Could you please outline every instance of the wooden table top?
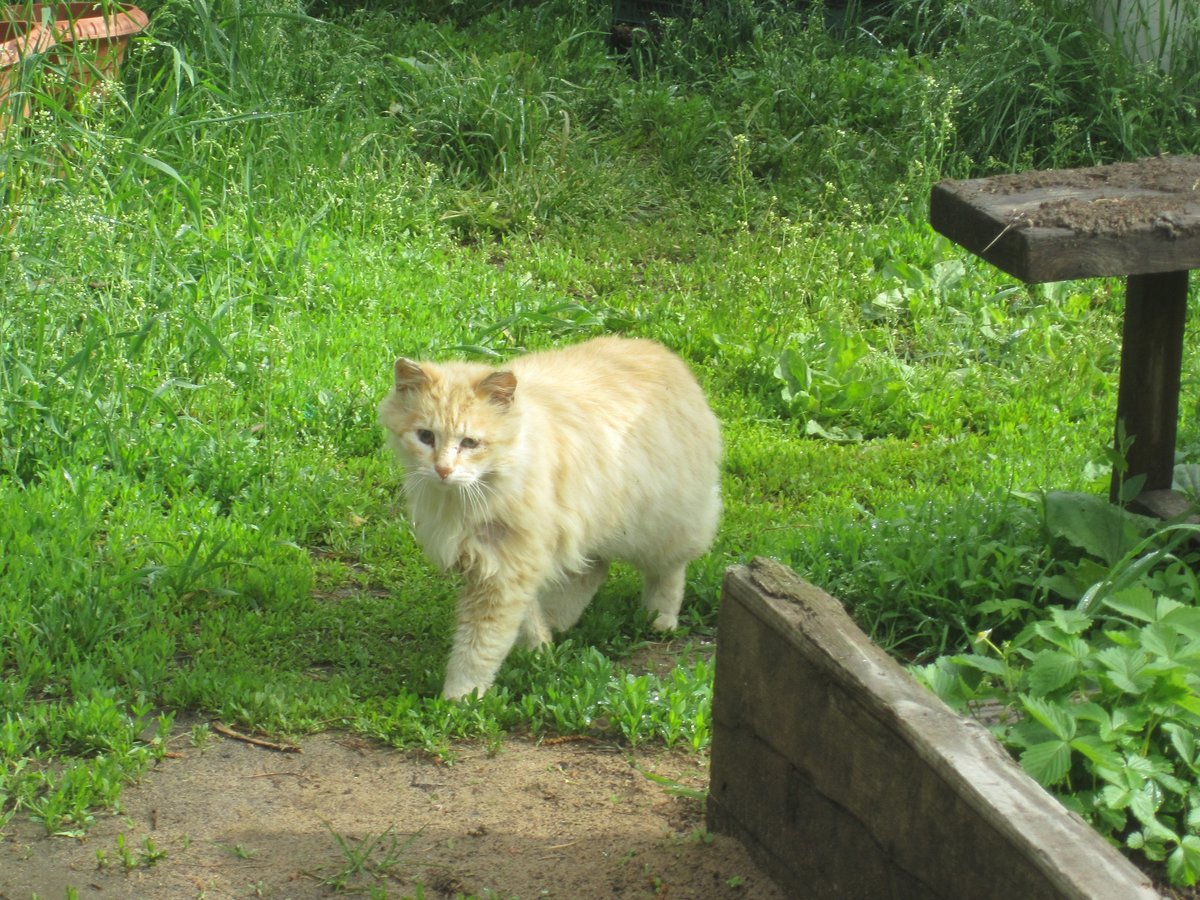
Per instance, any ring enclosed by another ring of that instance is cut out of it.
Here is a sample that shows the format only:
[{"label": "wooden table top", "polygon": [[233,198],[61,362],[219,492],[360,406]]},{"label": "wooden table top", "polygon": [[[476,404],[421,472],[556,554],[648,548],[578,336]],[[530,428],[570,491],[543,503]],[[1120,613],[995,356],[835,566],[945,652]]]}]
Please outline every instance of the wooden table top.
[{"label": "wooden table top", "polygon": [[930,223],[939,232],[1004,271],[1026,282],[1037,283],[1092,277],[1155,273],[1200,268],[1200,156],[1167,156],[1091,168],[1038,171],[989,178],[939,182],[931,192]]}]

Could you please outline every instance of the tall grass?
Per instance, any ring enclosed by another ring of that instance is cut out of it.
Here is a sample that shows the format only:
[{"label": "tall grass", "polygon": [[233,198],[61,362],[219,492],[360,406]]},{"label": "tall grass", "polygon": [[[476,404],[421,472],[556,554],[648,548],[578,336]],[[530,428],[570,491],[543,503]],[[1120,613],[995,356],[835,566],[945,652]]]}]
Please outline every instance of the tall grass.
[{"label": "tall grass", "polygon": [[1015,2],[999,0],[952,4],[931,0],[898,3],[893,16],[878,23],[881,40],[899,41],[912,52],[937,59],[946,79],[957,87],[954,115],[958,147],[974,173],[1098,164],[1166,152],[1194,153],[1200,145],[1197,110],[1200,103],[1200,56],[1186,51],[1200,36],[1200,20],[1193,9],[1175,22],[1174,44],[1181,50],[1167,67],[1131,52],[1123,33],[1107,31],[1093,4],[1058,0]]}]

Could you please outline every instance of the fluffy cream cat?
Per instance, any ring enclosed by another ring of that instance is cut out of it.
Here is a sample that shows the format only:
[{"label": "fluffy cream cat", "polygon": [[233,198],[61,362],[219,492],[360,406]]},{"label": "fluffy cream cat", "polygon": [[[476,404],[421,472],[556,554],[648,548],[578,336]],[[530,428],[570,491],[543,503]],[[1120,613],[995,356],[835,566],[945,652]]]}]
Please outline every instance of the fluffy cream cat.
[{"label": "fluffy cream cat", "polygon": [[486,690],[516,640],[534,649],[575,623],[605,577],[611,560],[627,560],[644,574],[643,603],[657,614],[656,629],[675,629],[689,561],[705,552],[713,539],[720,511],[718,463],[721,449],[719,427],[692,372],[680,358],[654,342],[609,337],[515,359],[502,371],[475,362],[419,363],[401,357],[395,364],[395,389],[379,404],[379,417],[405,469],[405,493],[414,530],[430,557],[443,569],[459,568],[464,580],[457,607],[457,628],[442,693],[451,699]]}]

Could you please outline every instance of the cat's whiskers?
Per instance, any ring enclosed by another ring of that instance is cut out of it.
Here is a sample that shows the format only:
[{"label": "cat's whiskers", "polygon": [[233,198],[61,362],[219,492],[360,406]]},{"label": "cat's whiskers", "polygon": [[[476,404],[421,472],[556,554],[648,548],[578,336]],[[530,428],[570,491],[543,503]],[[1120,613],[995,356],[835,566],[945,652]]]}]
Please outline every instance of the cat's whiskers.
[{"label": "cat's whiskers", "polygon": [[471,516],[481,521],[487,518],[490,511],[490,503],[489,492],[494,494],[494,490],[481,479],[474,479],[463,484],[463,495],[467,502]]},{"label": "cat's whiskers", "polygon": [[503,482],[513,467],[508,461],[496,461],[489,463],[488,469],[475,480],[483,490],[492,495],[497,495],[502,491],[498,482]]},{"label": "cat's whiskers", "polygon": [[458,492],[445,490],[445,484],[440,478],[434,475],[425,466],[414,466],[407,474],[402,490],[411,503],[426,508],[445,508],[446,503],[455,501]]},{"label": "cat's whiskers", "polygon": [[472,482],[465,482],[460,487],[460,494],[465,506],[465,512],[468,519],[478,519],[480,516],[480,505],[475,487]]},{"label": "cat's whiskers", "polygon": [[424,494],[429,482],[428,474],[423,466],[404,466],[404,481],[401,489],[405,495],[414,499]]},{"label": "cat's whiskers", "polygon": [[405,467],[405,478],[402,490],[409,501],[428,509],[440,509],[447,512],[447,504],[458,507],[466,518],[476,521],[484,521],[491,513],[491,503],[497,492],[486,476],[464,480],[446,480],[433,474],[427,466],[419,464]]}]

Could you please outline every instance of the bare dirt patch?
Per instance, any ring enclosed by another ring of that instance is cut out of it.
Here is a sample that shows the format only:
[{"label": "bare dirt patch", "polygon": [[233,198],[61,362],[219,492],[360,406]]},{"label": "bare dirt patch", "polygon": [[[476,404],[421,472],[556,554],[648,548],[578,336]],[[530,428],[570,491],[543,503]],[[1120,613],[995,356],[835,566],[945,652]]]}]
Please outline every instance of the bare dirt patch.
[{"label": "bare dirt patch", "polygon": [[[325,734],[302,741],[302,753],[282,754],[232,740],[216,740],[202,752],[177,739],[170,745],[181,757],[164,760],[124,794],[125,815],[103,817],[83,839],[45,836],[43,828],[27,821],[12,823],[0,843],[0,896],[1,900],[59,899],[72,887],[81,897],[157,900],[264,897],[299,900],[366,894],[370,887],[394,899],[416,896],[418,881],[429,898],[475,895],[525,899],[602,897],[776,900],[782,896],[734,840],[707,834],[697,802],[668,793],[638,772],[638,766],[697,790],[707,789],[707,771],[694,756],[659,750],[635,750],[587,741],[543,743],[510,738],[493,757],[481,744],[455,747],[453,764],[373,746],[355,737]],[[334,835],[340,836],[351,856],[391,827],[364,869],[378,869],[395,834],[397,849],[415,835],[389,872],[369,871],[346,875],[351,860]],[[151,867],[145,860],[147,838],[164,857]],[[134,866],[127,871],[120,858],[119,834]],[[109,864],[97,866],[97,850],[102,850]]]}]

